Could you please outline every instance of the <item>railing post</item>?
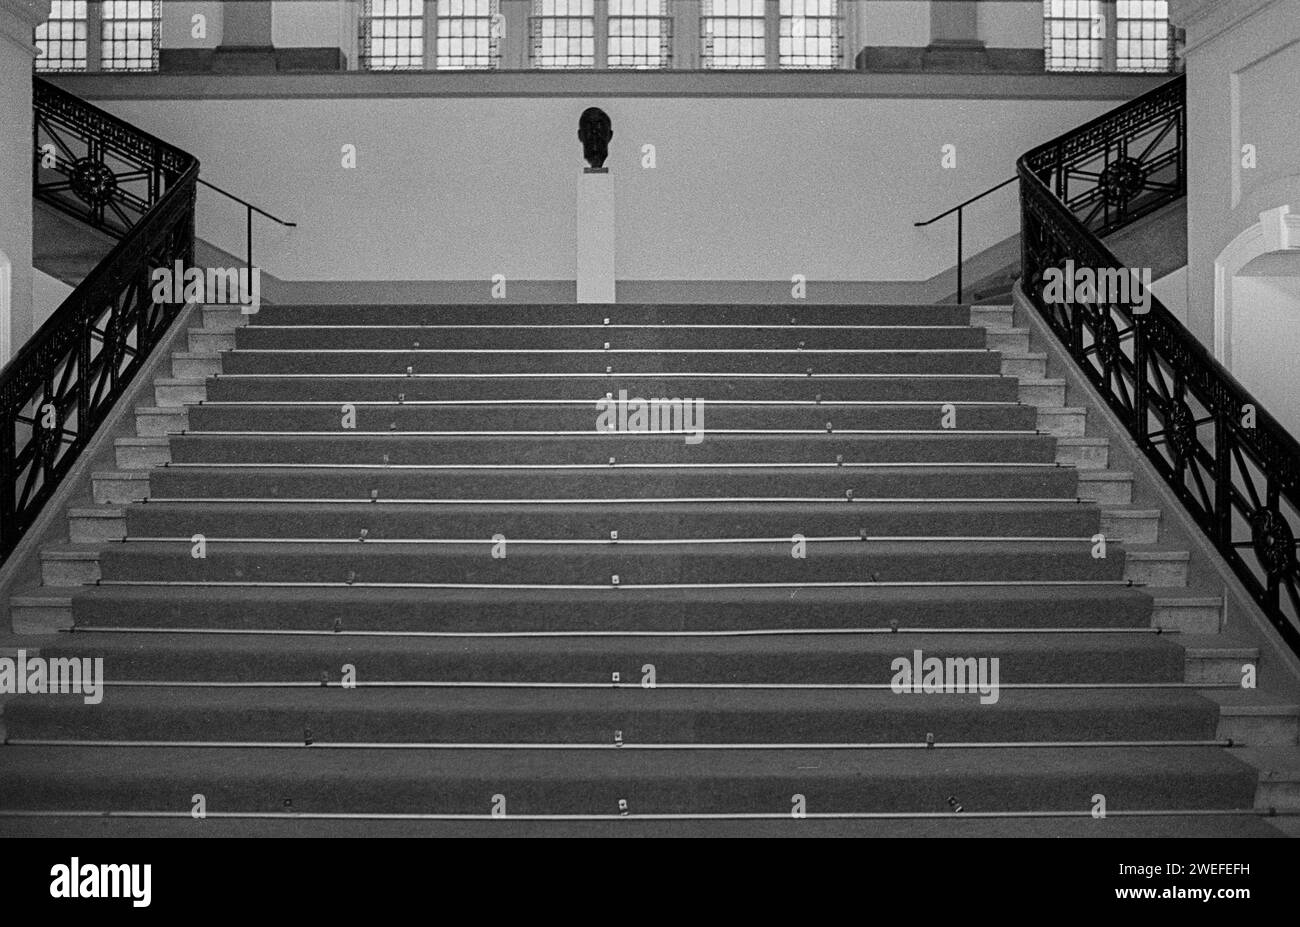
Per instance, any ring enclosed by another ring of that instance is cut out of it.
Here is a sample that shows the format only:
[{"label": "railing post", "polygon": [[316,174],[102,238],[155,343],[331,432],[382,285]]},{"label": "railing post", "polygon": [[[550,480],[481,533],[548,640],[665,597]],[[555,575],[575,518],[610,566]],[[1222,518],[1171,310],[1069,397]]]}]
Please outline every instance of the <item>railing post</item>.
[{"label": "railing post", "polygon": [[16,412],[12,407],[8,391],[0,387],[0,422],[4,426],[0,430],[0,559],[17,543],[19,534],[16,518],[17,513],[16,488],[18,475],[16,471],[16,443],[14,431]]},{"label": "railing post", "polygon": [[246,267],[248,275],[249,285],[251,287],[253,260],[253,215],[251,206],[246,206],[246,230],[247,240]]},{"label": "railing post", "polygon": [[961,304],[963,300],[963,237],[964,233],[963,212],[963,208],[959,207],[957,211],[957,303]]},{"label": "railing post", "polygon": [[1140,448],[1146,452],[1149,446],[1147,351],[1144,322],[1146,315],[1134,314],[1131,320],[1133,331],[1134,394],[1133,399],[1136,431],[1134,435]]},{"label": "railing post", "polygon": [[1228,418],[1230,413],[1227,408],[1221,407],[1214,410],[1214,505],[1212,538],[1221,551],[1231,549],[1232,520],[1231,487],[1232,451],[1232,430]]}]

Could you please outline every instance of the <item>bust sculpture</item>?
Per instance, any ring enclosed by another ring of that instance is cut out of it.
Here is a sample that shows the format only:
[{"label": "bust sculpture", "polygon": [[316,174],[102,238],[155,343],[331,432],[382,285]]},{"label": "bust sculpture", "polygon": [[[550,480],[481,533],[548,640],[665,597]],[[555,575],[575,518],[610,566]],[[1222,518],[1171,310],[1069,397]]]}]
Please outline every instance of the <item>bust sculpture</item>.
[{"label": "bust sculpture", "polygon": [[608,156],[608,145],[613,136],[611,119],[604,111],[596,107],[588,107],[581,115],[579,120],[578,137],[583,146],[583,156],[590,166],[587,170],[591,172],[605,172],[604,163]]}]

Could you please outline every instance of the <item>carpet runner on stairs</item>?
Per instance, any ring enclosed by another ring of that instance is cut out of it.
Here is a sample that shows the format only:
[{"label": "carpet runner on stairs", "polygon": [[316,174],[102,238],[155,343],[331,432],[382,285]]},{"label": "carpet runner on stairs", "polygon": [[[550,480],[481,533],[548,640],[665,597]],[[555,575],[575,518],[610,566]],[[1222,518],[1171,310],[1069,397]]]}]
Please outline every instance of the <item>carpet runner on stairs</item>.
[{"label": "carpet runner on stairs", "polygon": [[[70,695],[7,701],[0,761],[0,832],[185,833],[189,823],[221,833],[374,833],[665,834],[1068,834],[1276,834],[1253,813],[1258,772],[1225,751],[1217,704],[1186,680],[1185,650],[1153,623],[1153,598],[1117,536],[1098,549],[1105,507],[1088,494],[984,329],[964,306],[616,306],[273,306],[248,319],[149,474],[148,497],[125,505],[123,539],[54,551],[70,586],[73,632],[41,641],[41,657],[103,657],[109,687],[101,705]],[[601,432],[597,402],[621,398],[703,401],[699,434]],[[899,664],[928,656],[951,668],[996,668],[996,691],[894,691]],[[189,820],[193,795],[204,795],[209,821]],[[1110,817],[1092,815],[1101,794]]]}]

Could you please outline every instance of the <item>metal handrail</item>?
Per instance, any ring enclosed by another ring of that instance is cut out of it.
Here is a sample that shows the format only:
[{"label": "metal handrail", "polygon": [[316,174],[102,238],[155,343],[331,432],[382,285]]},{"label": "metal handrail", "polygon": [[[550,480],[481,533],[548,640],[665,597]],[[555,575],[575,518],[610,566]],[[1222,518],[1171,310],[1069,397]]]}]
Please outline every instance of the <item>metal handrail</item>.
[{"label": "metal handrail", "polygon": [[244,206],[246,213],[246,267],[251,274],[253,267],[253,214],[256,213],[284,227],[297,228],[297,223],[277,217],[234,194],[200,177],[196,181],[202,185]]}]

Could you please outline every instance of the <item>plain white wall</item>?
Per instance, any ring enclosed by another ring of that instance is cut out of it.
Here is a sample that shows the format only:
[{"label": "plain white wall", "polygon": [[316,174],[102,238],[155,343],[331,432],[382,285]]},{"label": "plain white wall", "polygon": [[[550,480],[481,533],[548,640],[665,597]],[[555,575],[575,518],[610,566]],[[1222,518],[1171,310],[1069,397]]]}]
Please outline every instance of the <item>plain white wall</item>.
[{"label": "plain white wall", "polygon": [[1043,5],[1041,0],[996,0],[996,2],[983,2],[978,5],[977,14],[979,37],[988,47],[1021,48],[1044,48]]},{"label": "plain white wall", "polygon": [[1285,277],[1239,276],[1234,279],[1232,339],[1232,372],[1263,406],[1295,435],[1300,437],[1300,380],[1295,369],[1295,346],[1300,343],[1300,276]]},{"label": "plain white wall", "polygon": [[[615,133],[609,162],[617,188],[620,280],[788,280],[793,273],[830,281],[925,280],[954,264],[952,220],[919,231],[913,225],[1012,175],[1016,158],[1026,150],[1114,106],[1098,101],[839,98],[411,98],[99,101],[101,105],[201,158],[205,177],[300,226],[292,234],[258,223],[257,257],[269,273],[287,280],[471,280],[502,273],[513,279],[562,280],[574,278],[574,185],[583,165],[575,127],[582,108],[598,104],[611,114]],[[1018,229],[1016,199],[993,197],[969,217],[968,255],[993,244]],[[204,209],[199,232],[231,253],[243,253],[242,224],[223,210],[217,227]],[[941,169],[942,145],[957,146],[957,170]],[[357,145],[358,168],[341,168],[341,146]],[[640,168],[642,145],[656,145],[657,168]]]},{"label": "plain white wall", "polygon": [[[930,2],[926,0],[858,0],[858,15],[863,28],[860,34],[862,44],[880,46],[926,46],[930,43],[931,27]],[[851,49],[854,54],[860,49]]]},{"label": "plain white wall", "polygon": [[1187,269],[1185,266],[1153,282],[1151,290],[1156,297],[1179,321],[1186,325],[1188,312],[1187,286],[1188,276]]},{"label": "plain white wall", "polygon": [[[1275,0],[1262,4],[1202,4],[1201,18],[1188,21],[1187,79],[1188,83],[1188,175],[1189,329],[1207,345],[1214,345],[1214,262],[1228,244],[1258,220],[1261,212],[1283,204],[1300,204],[1300,105],[1300,0]],[[1256,145],[1259,166],[1253,170],[1242,167],[1241,145]]]},{"label": "plain white wall", "polygon": [[341,8],[349,0],[315,0],[311,2],[282,2],[278,0],[273,4],[272,17],[272,36],[275,47],[344,47],[344,38],[341,34],[342,14]]},{"label": "plain white wall", "polygon": [[[4,1],[0,6],[0,251],[11,261],[9,312],[9,353],[13,352],[33,334],[31,299],[32,289],[32,150],[33,127],[32,72],[34,54],[31,37],[37,15],[48,16],[49,2],[27,5]],[[0,365],[9,358],[1,357]]]},{"label": "plain white wall", "polygon": [[[176,0],[164,0],[161,6],[161,48],[213,48],[221,44],[223,4],[217,0],[207,0],[180,2]],[[203,17],[201,22],[203,35],[198,37],[194,35],[196,14]]]},{"label": "plain white wall", "polygon": [[37,269],[33,269],[32,287],[33,297],[33,312],[35,320],[35,329],[39,327],[63,302],[73,292],[73,287]]}]

